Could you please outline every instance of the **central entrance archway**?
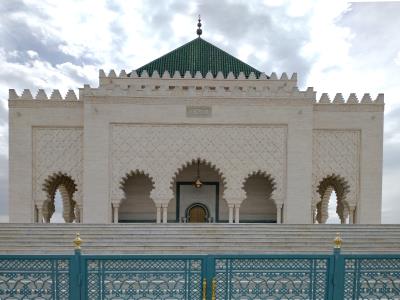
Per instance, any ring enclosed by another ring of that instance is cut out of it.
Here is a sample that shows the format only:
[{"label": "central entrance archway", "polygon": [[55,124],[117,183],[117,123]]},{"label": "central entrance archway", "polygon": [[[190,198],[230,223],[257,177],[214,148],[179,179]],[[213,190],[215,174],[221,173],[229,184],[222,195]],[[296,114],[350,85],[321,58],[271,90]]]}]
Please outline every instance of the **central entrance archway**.
[{"label": "central entrance archway", "polygon": [[189,206],[186,211],[186,217],[188,222],[191,223],[204,223],[208,221],[209,217],[209,213],[208,208],[204,205],[200,203],[196,203]]},{"label": "central entrance archway", "polygon": [[[205,205],[207,217],[203,217],[204,213],[199,207],[191,212],[198,214],[195,222],[228,222],[228,207],[226,201],[220,201],[223,197],[225,185],[223,176],[216,167],[204,160],[196,159],[189,162],[179,169],[173,178],[172,185],[175,196],[170,202],[168,206],[168,220],[182,223],[193,222],[193,215],[191,221],[188,208],[196,204]],[[198,178],[202,183],[198,186],[194,183]]]}]

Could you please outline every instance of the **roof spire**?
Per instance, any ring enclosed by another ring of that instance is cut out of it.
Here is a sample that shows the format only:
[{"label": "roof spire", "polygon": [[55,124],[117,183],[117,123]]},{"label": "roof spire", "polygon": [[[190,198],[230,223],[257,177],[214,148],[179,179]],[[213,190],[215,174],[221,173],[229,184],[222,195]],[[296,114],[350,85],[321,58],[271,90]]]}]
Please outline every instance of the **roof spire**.
[{"label": "roof spire", "polygon": [[198,25],[197,23],[198,28],[196,32],[199,37],[201,36],[202,32],[201,25],[202,27],[201,21],[201,17],[199,14],[198,19]]}]

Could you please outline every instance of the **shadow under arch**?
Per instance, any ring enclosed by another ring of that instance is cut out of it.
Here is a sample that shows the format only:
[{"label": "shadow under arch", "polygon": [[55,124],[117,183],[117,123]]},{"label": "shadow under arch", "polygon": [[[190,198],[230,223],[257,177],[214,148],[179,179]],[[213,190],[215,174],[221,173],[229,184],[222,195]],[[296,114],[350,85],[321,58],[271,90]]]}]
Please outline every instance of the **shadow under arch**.
[{"label": "shadow under arch", "polygon": [[119,187],[122,191],[124,196],[120,199],[118,213],[118,222],[124,223],[139,222],[155,222],[155,205],[150,196],[151,191],[155,189],[155,183],[153,178],[145,171],[136,169],[125,174],[120,181]]},{"label": "shadow under arch", "polygon": [[241,222],[262,223],[277,223],[277,204],[274,198],[274,192],[276,189],[276,182],[272,175],[265,171],[258,170],[250,173],[242,180],[242,189],[244,190],[246,197],[240,207],[240,216]]},{"label": "shadow under arch", "polygon": [[226,189],[227,185],[226,178],[220,168],[219,168],[213,163],[206,159],[204,159],[199,157],[197,158],[185,161],[184,163],[180,165],[181,166],[175,171],[171,181],[170,182],[170,188],[173,189],[176,182],[176,180],[179,174],[185,169],[191,166],[196,165],[199,161],[199,163],[208,167],[216,172],[220,178],[224,189]]},{"label": "shadow under arch", "polygon": [[[176,222],[187,222],[187,208],[196,203],[202,204],[209,208],[207,222],[227,222],[228,218],[228,206],[226,202],[222,200],[227,187],[227,181],[225,175],[219,167],[210,160],[200,157],[187,160],[180,164],[174,173],[170,181],[170,189],[174,195],[168,206],[168,220]],[[193,183],[200,174],[200,180],[203,184],[197,189]]]},{"label": "shadow under arch", "polygon": [[346,220],[349,215],[349,206],[346,197],[349,191],[349,186],[347,182],[344,178],[339,175],[335,174],[330,175],[326,176],[318,182],[317,191],[320,196],[320,200],[316,204],[316,215],[315,219],[318,223],[322,224],[326,223],[329,216],[328,207],[330,198],[333,191],[335,192],[337,200],[336,212],[338,215],[342,224],[346,223]]},{"label": "shadow under arch", "polygon": [[62,199],[63,212],[62,213],[63,218],[66,223],[71,223],[77,221],[75,211],[76,201],[73,200],[73,196],[77,189],[77,185],[70,175],[62,172],[58,172],[51,175],[46,179],[41,189],[46,192],[47,198],[43,205],[43,218],[48,224],[51,220],[51,218],[55,212],[55,196],[58,189]]}]

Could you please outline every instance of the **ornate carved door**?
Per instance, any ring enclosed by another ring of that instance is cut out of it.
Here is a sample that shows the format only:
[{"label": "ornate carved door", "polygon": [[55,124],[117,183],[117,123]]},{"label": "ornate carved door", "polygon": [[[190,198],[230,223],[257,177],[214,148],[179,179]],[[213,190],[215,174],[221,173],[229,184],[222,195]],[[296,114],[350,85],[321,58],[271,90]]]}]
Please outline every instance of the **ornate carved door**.
[{"label": "ornate carved door", "polygon": [[192,223],[202,223],[206,222],[206,218],[207,214],[205,208],[199,205],[197,205],[192,207],[191,206],[189,213],[189,222]]}]

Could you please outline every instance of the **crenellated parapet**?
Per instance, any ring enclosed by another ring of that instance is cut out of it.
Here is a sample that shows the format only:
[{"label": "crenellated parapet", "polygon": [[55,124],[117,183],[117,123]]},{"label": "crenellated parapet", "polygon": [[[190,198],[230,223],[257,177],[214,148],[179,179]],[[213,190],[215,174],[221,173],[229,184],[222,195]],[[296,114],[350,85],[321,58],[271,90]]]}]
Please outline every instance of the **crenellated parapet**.
[{"label": "crenellated parapet", "polygon": [[50,95],[47,95],[44,89],[39,89],[34,97],[29,89],[24,89],[21,95],[18,95],[18,94],[15,89],[10,89],[9,92],[9,99],[10,101],[17,100],[26,100],[45,101],[49,100],[60,101],[79,101],[79,100],[74,91],[75,90],[69,89],[65,96],[66,97],[63,97],[58,89],[54,89]]},{"label": "crenellated parapet", "polygon": [[374,104],[383,105],[384,103],[384,94],[381,93],[377,95],[377,97],[373,100],[370,94],[366,93],[362,96],[360,101],[359,99],[355,93],[350,93],[349,97],[345,100],[345,99],[342,94],[343,93],[336,93],[336,94],[331,101],[331,99],[327,93],[322,93],[320,100],[315,104],[347,104],[345,105],[352,104]]},{"label": "crenellated parapet", "polygon": [[198,79],[209,80],[213,79],[220,80],[255,80],[260,81],[264,80],[275,81],[294,81],[297,85],[297,73],[293,73],[290,78],[284,71],[278,79],[278,75],[274,72],[269,76],[264,73],[257,77],[252,71],[247,78],[244,73],[240,72],[238,76],[235,76],[231,71],[225,77],[222,72],[218,72],[215,77],[210,71],[204,77],[201,72],[197,71],[192,77],[192,72],[186,71],[183,75],[179,71],[175,71],[172,75],[167,70],[161,75],[157,70],[153,71],[151,77],[146,70],[142,71],[139,76],[135,70],[134,70],[127,74],[125,70],[120,71],[118,77],[116,71],[112,69],[107,76],[104,70],[100,69],[99,71],[100,85],[104,84],[111,83],[116,79],[185,79]]},{"label": "crenellated parapet", "polygon": [[123,70],[118,75],[113,69],[106,75],[104,71],[100,69],[99,76],[99,88],[95,89],[86,86],[80,91],[86,96],[133,97],[210,97],[243,98],[253,97],[260,98],[295,98],[306,99],[310,101],[315,99],[316,94],[311,86],[304,91],[299,91],[297,84],[297,74],[293,73],[290,77],[285,72],[279,77],[275,72],[268,76],[264,73],[257,77],[253,72],[246,77],[242,71],[237,77],[231,72],[225,77],[222,72],[218,72],[215,77],[210,71],[204,76],[199,71],[193,75],[188,71],[182,74],[177,70],[173,75],[167,71],[160,75],[157,71],[153,71],[150,77],[147,71],[142,71],[139,76],[134,70],[128,74]]}]

